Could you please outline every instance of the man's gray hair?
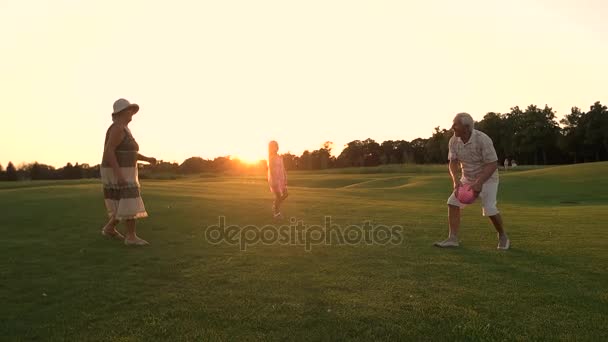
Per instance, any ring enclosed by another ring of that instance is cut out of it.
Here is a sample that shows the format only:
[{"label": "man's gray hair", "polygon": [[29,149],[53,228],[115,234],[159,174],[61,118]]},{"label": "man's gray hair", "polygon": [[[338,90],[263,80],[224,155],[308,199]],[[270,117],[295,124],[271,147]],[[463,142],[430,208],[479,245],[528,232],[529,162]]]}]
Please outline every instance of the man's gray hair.
[{"label": "man's gray hair", "polygon": [[467,113],[463,112],[460,113],[459,113],[455,116],[454,120],[459,120],[462,125],[469,128],[472,131],[474,128],[474,124],[475,122],[471,115]]}]

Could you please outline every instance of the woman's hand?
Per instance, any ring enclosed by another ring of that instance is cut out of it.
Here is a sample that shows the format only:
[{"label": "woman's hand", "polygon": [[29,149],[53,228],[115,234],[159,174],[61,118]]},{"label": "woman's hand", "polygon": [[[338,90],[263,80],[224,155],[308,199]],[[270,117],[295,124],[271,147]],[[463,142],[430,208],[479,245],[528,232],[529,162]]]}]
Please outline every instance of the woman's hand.
[{"label": "woman's hand", "polygon": [[151,165],[156,165],[157,161],[156,159],[151,157],[147,157],[143,155],[138,153],[137,159],[140,160],[147,162]]}]

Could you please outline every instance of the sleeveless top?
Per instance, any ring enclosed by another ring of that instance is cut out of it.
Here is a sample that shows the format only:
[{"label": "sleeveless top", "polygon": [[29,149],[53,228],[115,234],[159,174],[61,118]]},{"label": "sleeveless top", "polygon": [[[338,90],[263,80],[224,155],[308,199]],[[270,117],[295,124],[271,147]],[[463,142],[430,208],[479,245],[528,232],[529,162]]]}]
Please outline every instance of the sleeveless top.
[{"label": "sleeveless top", "polygon": [[[114,151],[119,165],[119,167],[135,167],[137,164],[137,158],[139,150],[139,146],[138,144],[127,127],[124,128],[125,136],[121,142]],[[105,139],[104,146],[106,145],[109,138],[109,134],[110,130],[114,125],[113,123],[108,129],[106,133]],[[111,167],[108,161],[103,158],[102,163],[102,167]]]}]

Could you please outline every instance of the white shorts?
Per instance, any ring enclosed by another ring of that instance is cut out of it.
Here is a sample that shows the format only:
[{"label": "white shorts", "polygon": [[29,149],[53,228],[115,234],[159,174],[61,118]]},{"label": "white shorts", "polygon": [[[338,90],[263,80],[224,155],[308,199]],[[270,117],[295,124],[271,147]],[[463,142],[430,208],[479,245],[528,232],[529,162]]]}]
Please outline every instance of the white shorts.
[{"label": "white shorts", "polygon": [[[499,214],[497,207],[497,200],[498,182],[487,182],[482,186],[482,190],[479,195],[479,199],[481,202],[482,208],[482,212],[483,216],[493,216]],[[468,205],[462,204],[456,197],[454,193],[452,193],[447,202],[448,205],[456,206],[462,209]],[[462,182],[465,184],[468,182],[464,181]]]}]

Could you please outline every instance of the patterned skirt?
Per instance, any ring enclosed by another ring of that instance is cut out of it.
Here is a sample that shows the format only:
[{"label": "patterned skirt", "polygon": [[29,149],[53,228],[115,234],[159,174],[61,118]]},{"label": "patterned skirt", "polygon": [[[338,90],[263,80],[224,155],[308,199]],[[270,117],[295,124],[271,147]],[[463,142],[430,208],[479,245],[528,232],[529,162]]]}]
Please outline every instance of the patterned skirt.
[{"label": "patterned skirt", "polygon": [[120,167],[120,170],[127,183],[126,185],[120,186],[116,179],[112,168],[102,166],[100,170],[103,187],[105,204],[109,217],[121,220],[135,219],[144,218],[148,216],[142,199],[140,193],[140,186],[138,178],[138,171],[137,166],[131,167]]}]

